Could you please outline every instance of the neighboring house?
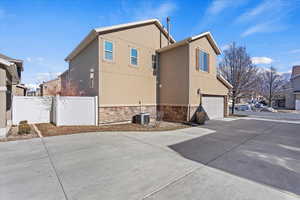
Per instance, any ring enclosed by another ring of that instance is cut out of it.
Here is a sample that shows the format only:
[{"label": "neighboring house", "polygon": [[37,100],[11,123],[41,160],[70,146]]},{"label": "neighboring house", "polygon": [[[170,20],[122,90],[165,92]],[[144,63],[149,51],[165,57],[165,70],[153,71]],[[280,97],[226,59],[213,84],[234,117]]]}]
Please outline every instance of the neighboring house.
[{"label": "neighboring house", "polygon": [[61,95],[64,96],[77,96],[76,91],[72,91],[70,87],[69,86],[69,70],[64,71],[60,76],[61,82]]},{"label": "neighboring house", "polygon": [[31,90],[27,91],[27,95],[25,96],[42,96],[41,93],[41,92],[40,88],[36,88],[35,90]]},{"label": "neighboring house", "polygon": [[61,94],[61,78],[59,75],[58,77],[52,80],[45,82],[44,81],[41,85],[40,83],[40,96],[53,96]]},{"label": "neighboring house", "polygon": [[293,66],[293,68],[291,78],[291,82],[292,92],[293,92],[291,96],[292,96],[292,102],[294,102],[294,109],[299,110],[300,110],[300,65],[296,66]]},{"label": "neighboring house", "polygon": [[23,84],[16,84],[18,85],[13,85],[12,88],[12,95],[17,96],[26,96],[27,94],[27,87]]},{"label": "neighboring house", "polygon": [[216,58],[220,51],[210,33],[205,33],[176,43],[157,19],[153,19],[144,21],[96,29],[92,30],[85,38],[65,59],[69,64],[69,70],[62,76],[62,87],[68,86],[66,90],[80,96],[98,96],[99,114],[99,123],[130,121],[133,116],[141,112],[149,112],[152,118],[156,118],[157,109],[165,114],[165,119],[175,121],[190,121],[194,111],[199,107],[201,101],[207,111],[210,118],[227,116],[227,96],[230,84],[216,73]]},{"label": "neighboring house", "polygon": [[19,84],[21,77],[21,73],[23,70],[23,62],[20,60],[14,59],[9,57],[2,54],[0,54],[0,136],[4,136],[6,135],[10,125],[11,125],[11,116],[12,94],[12,90],[13,86]]}]

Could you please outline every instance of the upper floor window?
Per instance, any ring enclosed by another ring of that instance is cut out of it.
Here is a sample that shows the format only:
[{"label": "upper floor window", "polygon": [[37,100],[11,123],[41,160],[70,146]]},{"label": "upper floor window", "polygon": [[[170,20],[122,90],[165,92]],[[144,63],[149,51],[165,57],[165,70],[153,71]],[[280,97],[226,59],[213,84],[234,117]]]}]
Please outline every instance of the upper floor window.
[{"label": "upper floor window", "polygon": [[196,61],[197,65],[197,69],[200,69],[202,71],[209,72],[209,54],[201,50],[197,49]]},{"label": "upper floor window", "polygon": [[138,50],[135,48],[131,48],[130,55],[130,61],[131,65],[133,65],[137,66],[138,64]]},{"label": "upper floor window", "polygon": [[113,59],[113,48],[114,50],[113,46],[113,43],[109,41],[104,41],[104,56],[105,60],[112,61]]}]

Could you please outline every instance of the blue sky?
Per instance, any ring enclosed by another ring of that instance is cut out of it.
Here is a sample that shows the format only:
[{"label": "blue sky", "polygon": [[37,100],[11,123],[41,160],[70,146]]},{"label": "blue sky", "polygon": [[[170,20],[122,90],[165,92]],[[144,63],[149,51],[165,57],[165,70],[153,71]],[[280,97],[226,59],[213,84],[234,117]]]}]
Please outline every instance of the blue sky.
[{"label": "blue sky", "polygon": [[121,0],[110,1],[90,0],[32,0],[28,1],[22,0],[0,0],[0,52],[12,57],[24,60],[23,83],[35,85],[44,80],[50,79],[67,69],[67,63],[63,60],[68,54],[84,37],[92,28],[151,18],[158,18],[165,24],[165,16],[170,16],[172,25],[171,33],[177,41],[204,31],[211,31],[221,49],[226,49],[231,42],[236,41],[238,45],[245,45],[254,62],[260,66],[266,67],[272,64],[281,72],[287,72],[291,70],[292,65],[300,64],[300,0],[210,0],[182,1],[172,0],[166,1],[152,0],[146,1],[138,0],[129,1]]}]

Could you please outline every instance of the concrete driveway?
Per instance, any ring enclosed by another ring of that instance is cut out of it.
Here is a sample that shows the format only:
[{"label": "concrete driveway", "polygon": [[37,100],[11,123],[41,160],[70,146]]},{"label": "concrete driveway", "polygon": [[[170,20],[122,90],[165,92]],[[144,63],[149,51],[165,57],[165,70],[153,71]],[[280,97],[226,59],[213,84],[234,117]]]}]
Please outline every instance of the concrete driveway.
[{"label": "concrete driveway", "polygon": [[231,199],[299,199],[300,191],[300,142],[299,131],[300,125],[252,120],[236,120],[234,121],[211,121],[205,126],[169,132],[113,133],[88,133],[53,137],[23,141],[0,143],[0,199],[19,200],[34,199],[52,200],[67,199],[77,200],[82,199],[131,199],[172,199],[177,200],[190,199]]}]

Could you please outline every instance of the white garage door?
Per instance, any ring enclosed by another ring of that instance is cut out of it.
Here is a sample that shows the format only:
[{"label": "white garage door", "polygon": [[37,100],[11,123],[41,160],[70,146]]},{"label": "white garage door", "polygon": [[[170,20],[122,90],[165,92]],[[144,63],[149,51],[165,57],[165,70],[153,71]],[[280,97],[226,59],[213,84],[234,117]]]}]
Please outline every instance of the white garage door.
[{"label": "white garage door", "polygon": [[214,119],[223,118],[224,116],[224,98],[222,97],[211,97],[205,96],[203,97],[202,98],[202,105],[209,118],[210,119]]}]

